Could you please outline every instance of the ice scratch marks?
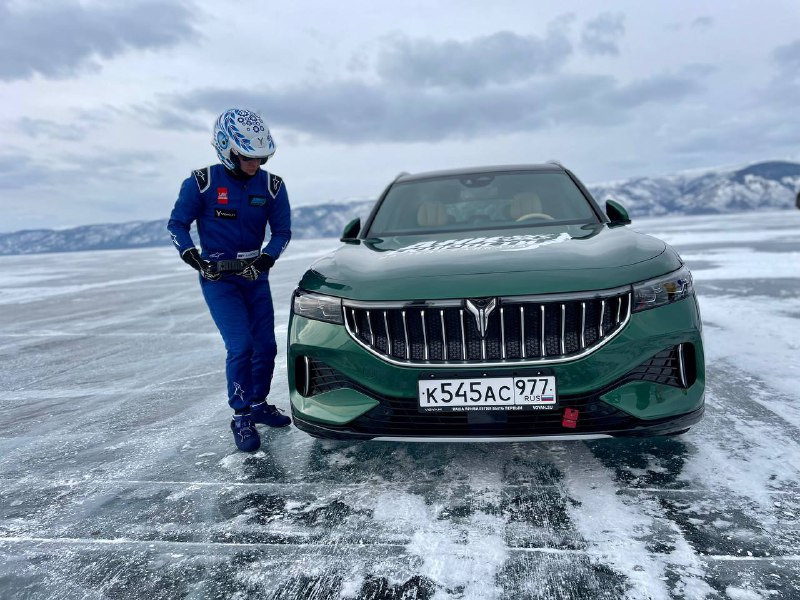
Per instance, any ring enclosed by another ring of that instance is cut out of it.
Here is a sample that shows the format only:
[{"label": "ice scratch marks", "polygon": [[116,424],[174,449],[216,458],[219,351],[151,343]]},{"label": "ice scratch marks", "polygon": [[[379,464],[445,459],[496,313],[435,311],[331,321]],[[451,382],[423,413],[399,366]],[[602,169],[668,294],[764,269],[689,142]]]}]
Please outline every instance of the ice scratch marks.
[{"label": "ice scratch marks", "polygon": [[769,535],[765,535],[764,524],[752,510],[752,506],[733,507],[727,502],[705,496],[693,498],[676,498],[665,492],[658,499],[658,504],[662,509],[665,517],[672,520],[680,529],[685,539],[700,556],[751,557],[755,556],[770,557],[779,551],[776,545],[778,540]]},{"label": "ice scratch marks", "polygon": [[[800,298],[770,299],[768,303],[761,297],[755,296],[747,297],[724,297],[715,297],[712,301],[700,302],[704,317],[718,324],[721,329],[708,339],[706,345],[707,362],[712,367],[723,359],[738,370],[738,382],[727,383],[720,391],[723,398],[730,392],[743,401],[757,400],[770,410],[779,410],[781,418],[800,430],[800,410],[794,400],[800,375],[800,361],[788,359],[798,355],[798,321],[789,315],[800,311]],[[747,397],[737,385],[742,382],[745,374],[758,379],[747,386],[746,392],[752,396]],[[724,375],[736,374],[735,370],[726,367]]]},{"label": "ice scratch marks", "polygon": [[644,512],[640,502],[627,501],[619,495],[607,472],[584,444],[559,445],[551,446],[554,461],[565,474],[564,484],[567,492],[574,502],[570,507],[570,515],[577,530],[588,544],[587,552],[600,563],[626,576],[630,597],[657,600],[670,600],[670,595],[667,583],[666,561],[648,548],[647,541],[653,534],[653,511]]},{"label": "ice scratch marks", "polygon": [[[504,525],[503,518],[478,511],[451,521],[452,514],[446,512],[445,498],[438,498],[429,503],[421,495],[406,493],[383,493],[376,498],[375,519],[385,528],[411,532],[411,538],[405,550],[411,555],[417,557],[418,573],[442,586],[448,598],[454,594],[468,598],[501,598],[502,594],[495,577],[507,558],[507,549],[503,537]],[[468,489],[456,488],[449,491],[461,495],[470,493]],[[479,495],[482,490],[476,490]]]},{"label": "ice scratch marks", "polygon": [[[91,540],[24,540],[8,543],[0,539],[0,577],[4,582],[4,597],[91,598],[269,598],[273,600],[330,600],[342,597],[352,597],[361,600],[426,600],[433,597],[431,584],[419,577],[403,576],[398,579],[370,576],[360,579],[351,572],[354,564],[393,564],[398,576],[403,573],[404,556],[393,548],[385,548],[281,546],[242,544],[182,544],[178,543],[110,541],[107,545]],[[37,577],[5,577],[11,557],[16,557],[16,574],[29,570]],[[356,591],[353,595],[339,595],[346,590]]]},{"label": "ice scratch marks", "polygon": [[24,304],[59,296],[78,294],[119,286],[135,284],[140,284],[174,278],[174,273],[163,274],[107,281],[100,283],[75,284],[47,287],[42,286],[5,288],[0,295],[0,305],[7,304]]},{"label": "ice scratch marks", "polygon": [[789,402],[779,394],[770,392],[763,383],[722,362],[717,362],[709,379],[706,417],[697,427],[698,435],[702,435],[703,443],[694,445],[693,456],[684,469],[684,477],[696,481],[709,488],[724,488],[736,496],[743,496],[769,512],[775,499],[773,492],[798,491],[800,479],[800,445],[797,440],[797,428],[793,422],[787,422],[787,416],[793,414],[787,407]]},{"label": "ice scratch marks", "polygon": [[732,600],[794,600],[800,596],[800,563],[793,561],[788,562],[779,560],[767,561],[760,559],[737,559],[733,561],[717,561],[709,565],[709,572],[714,581],[720,597]]}]

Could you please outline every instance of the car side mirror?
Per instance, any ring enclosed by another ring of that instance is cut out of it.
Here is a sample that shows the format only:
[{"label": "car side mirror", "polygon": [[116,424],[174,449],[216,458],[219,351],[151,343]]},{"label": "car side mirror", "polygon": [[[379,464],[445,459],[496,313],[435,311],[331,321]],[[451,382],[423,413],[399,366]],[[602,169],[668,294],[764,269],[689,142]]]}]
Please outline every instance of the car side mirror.
[{"label": "car side mirror", "polygon": [[344,228],[342,235],[340,239],[341,242],[358,244],[360,241],[357,237],[361,228],[361,218],[356,218],[347,223],[347,224]]},{"label": "car side mirror", "polygon": [[627,211],[619,202],[612,200],[606,200],[606,213],[610,221],[610,226],[620,226],[630,224],[631,220]]}]

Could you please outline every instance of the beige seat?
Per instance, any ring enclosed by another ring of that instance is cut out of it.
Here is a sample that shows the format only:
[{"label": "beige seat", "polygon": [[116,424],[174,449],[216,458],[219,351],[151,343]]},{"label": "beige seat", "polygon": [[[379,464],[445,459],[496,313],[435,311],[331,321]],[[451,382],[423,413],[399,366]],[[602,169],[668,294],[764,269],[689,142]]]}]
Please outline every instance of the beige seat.
[{"label": "beige seat", "polygon": [[511,200],[509,207],[509,214],[510,218],[515,220],[526,215],[534,213],[542,213],[542,202],[539,196],[534,192],[521,192],[514,195]]},{"label": "beige seat", "polygon": [[440,202],[424,202],[419,207],[417,213],[417,221],[419,226],[426,227],[433,227],[445,225],[447,222],[447,214],[444,205]]}]

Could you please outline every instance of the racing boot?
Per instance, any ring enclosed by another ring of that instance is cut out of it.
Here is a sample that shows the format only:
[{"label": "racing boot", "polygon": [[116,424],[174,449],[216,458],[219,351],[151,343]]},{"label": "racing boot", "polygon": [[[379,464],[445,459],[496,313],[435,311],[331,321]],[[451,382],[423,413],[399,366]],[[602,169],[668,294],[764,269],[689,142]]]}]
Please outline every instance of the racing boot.
[{"label": "racing boot", "polygon": [[256,452],[260,447],[260,437],[257,430],[254,426],[251,414],[234,414],[233,418],[230,425],[237,448],[241,451],[246,452]]},{"label": "racing boot", "polygon": [[252,404],[250,408],[251,412],[251,420],[255,423],[265,424],[272,427],[283,427],[291,424],[291,418],[285,415],[275,406],[267,403],[266,399],[258,404]]}]

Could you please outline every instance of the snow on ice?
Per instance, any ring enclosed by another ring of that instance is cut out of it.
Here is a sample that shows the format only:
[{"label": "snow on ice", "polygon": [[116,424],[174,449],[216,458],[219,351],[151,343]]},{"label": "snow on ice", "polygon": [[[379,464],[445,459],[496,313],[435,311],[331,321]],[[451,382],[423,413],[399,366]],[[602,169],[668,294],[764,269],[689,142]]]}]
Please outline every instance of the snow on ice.
[{"label": "snow on ice", "polygon": [[[634,220],[633,227],[672,242],[692,268],[704,319],[708,384],[706,418],[684,436],[667,438],[479,445],[459,444],[348,443],[315,440],[295,429],[265,432],[265,446],[253,456],[236,453],[230,438],[223,372],[224,349],[203,303],[194,274],[167,248],[48,255],[45,268],[41,256],[0,256],[0,596],[11,598],[138,598],[215,597],[419,599],[749,599],[800,598],[800,353],[800,211]],[[294,241],[271,275],[280,347],[284,347],[290,296],[303,271],[314,258],[337,246],[335,239]],[[272,400],[287,410],[286,365],[277,363]]]}]

